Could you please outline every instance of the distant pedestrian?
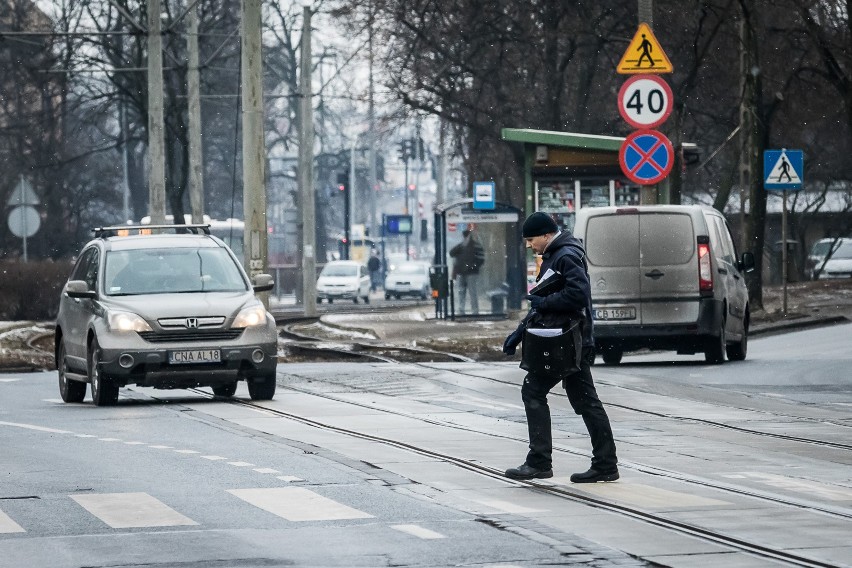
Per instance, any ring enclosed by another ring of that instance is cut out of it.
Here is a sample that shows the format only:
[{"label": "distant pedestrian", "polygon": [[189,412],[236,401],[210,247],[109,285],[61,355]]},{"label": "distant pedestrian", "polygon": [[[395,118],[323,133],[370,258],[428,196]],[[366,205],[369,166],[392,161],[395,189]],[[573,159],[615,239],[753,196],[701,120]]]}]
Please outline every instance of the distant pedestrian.
[{"label": "distant pedestrian", "polygon": [[591,317],[591,290],[583,245],[568,232],[561,232],[552,218],[545,213],[537,212],[529,216],[523,224],[522,234],[528,247],[543,258],[538,279],[550,270],[559,273],[549,294],[542,296],[529,295],[531,310],[518,329],[507,337],[503,347],[504,354],[513,355],[524,337],[525,328],[567,329],[575,322],[580,321],[583,339],[577,338],[582,350],[579,370],[563,376],[529,372],[525,377],[521,391],[527,418],[530,443],[527,458],[521,466],[506,470],[505,476],[515,479],[549,478],[553,476],[551,418],[547,397],[550,390],[561,381],[574,411],[582,417],[591,438],[592,448],[591,467],[587,472],[571,474],[571,481],[578,484],[619,479],[615,444],[608,416],[596,392],[590,368],[594,355],[593,327]]},{"label": "distant pedestrian", "polygon": [[466,298],[470,296],[471,310],[473,314],[479,314],[478,297],[478,287],[479,271],[485,260],[485,253],[484,249],[470,229],[465,229],[463,233],[463,241],[452,248],[449,253],[454,260],[453,271],[453,277],[456,283],[454,288],[458,293],[458,306],[460,314],[465,315]]},{"label": "distant pedestrian", "polygon": [[367,266],[369,273],[371,286],[370,288],[371,292],[375,292],[382,284],[381,279],[381,261],[378,257],[378,251],[373,250],[369,259],[368,258]]}]

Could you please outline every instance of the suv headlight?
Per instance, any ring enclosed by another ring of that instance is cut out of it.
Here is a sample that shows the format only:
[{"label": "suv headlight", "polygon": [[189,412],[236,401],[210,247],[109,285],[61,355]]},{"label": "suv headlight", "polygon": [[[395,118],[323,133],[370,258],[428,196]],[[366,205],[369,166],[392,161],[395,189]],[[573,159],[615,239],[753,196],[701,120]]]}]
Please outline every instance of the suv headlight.
[{"label": "suv headlight", "polygon": [[266,323],[266,315],[267,313],[263,305],[256,305],[246,308],[245,308],[238,313],[232,325],[232,328],[242,328],[258,326]]},{"label": "suv headlight", "polygon": [[108,324],[111,331],[129,332],[133,331],[138,332],[152,331],[150,325],[141,317],[135,313],[116,311],[108,311]]}]

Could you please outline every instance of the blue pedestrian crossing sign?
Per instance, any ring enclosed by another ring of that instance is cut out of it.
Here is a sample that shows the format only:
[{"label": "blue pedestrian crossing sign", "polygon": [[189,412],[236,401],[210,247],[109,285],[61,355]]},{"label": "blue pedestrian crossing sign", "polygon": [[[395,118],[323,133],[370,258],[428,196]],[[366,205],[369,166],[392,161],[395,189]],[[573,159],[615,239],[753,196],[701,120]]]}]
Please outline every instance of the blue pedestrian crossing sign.
[{"label": "blue pedestrian crossing sign", "polygon": [[792,150],[783,149],[779,150],[764,150],[764,186],[766,190],[801,190],[803,185],[803,152],[799,150]]}]

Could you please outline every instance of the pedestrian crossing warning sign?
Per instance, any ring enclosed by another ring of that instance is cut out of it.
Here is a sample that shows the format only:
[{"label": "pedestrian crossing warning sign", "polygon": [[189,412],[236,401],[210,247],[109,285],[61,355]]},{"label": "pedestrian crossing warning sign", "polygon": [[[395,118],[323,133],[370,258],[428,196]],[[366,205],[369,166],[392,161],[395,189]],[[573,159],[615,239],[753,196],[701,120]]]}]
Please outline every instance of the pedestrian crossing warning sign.
[{"label": "pedestrian crossing warning sign", "polygon": [[617,68],[617,72],[621,74],[632,74],[643,73],[650,74],[673,73],[673,66],[649,26],[645,23],[640,23],[637,31],[624,54]]},{"label": "pedestrian crossing warning sign", "polygon": [[796,190],[802,188],[803,180],[803,152],[799,150],[792,150],[783,149],[779,150],[764,150],[764,187],[768,190]]}]

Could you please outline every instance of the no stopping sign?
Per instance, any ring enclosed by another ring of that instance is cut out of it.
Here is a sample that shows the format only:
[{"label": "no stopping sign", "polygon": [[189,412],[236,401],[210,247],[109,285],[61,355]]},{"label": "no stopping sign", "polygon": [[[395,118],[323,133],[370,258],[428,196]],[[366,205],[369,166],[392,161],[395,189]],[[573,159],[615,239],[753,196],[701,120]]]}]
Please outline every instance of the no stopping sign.
[{"label": "no stopping sign", "polygon": [[654,128],[662,124],[672,112],[673,104],[673,93],[666,81],[655,75],[638,75],[628,79],[620,89],[618,97],[618,106],[621,116],[632,126],[639,129],[649,129]]}]

